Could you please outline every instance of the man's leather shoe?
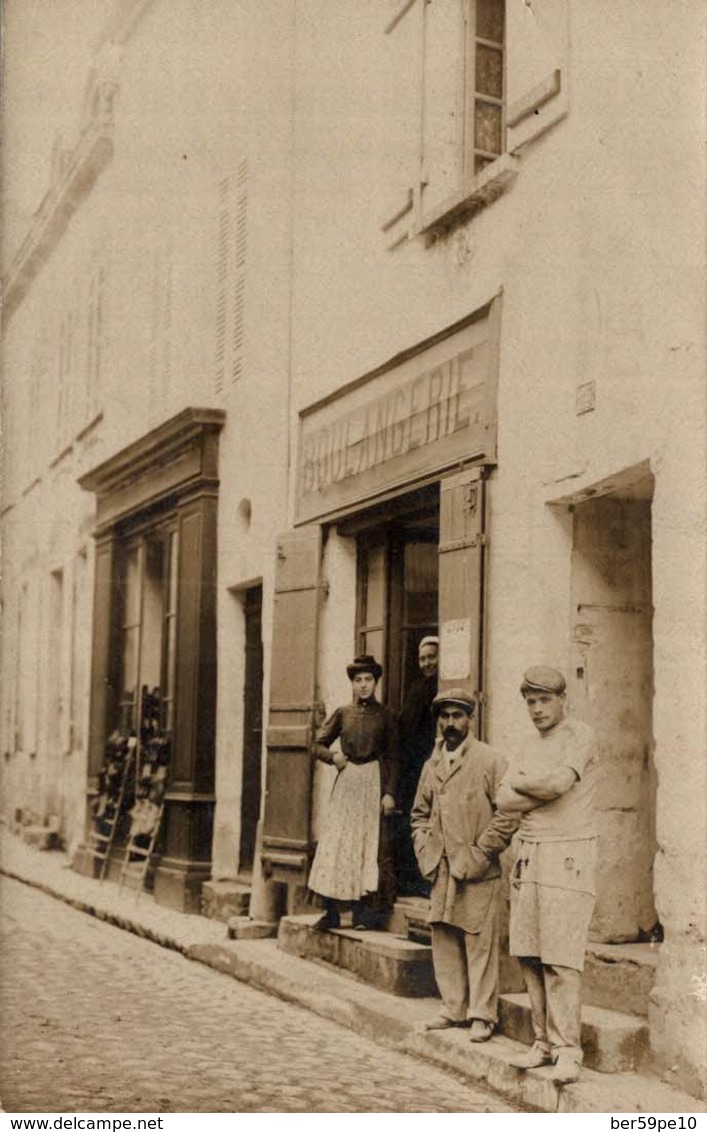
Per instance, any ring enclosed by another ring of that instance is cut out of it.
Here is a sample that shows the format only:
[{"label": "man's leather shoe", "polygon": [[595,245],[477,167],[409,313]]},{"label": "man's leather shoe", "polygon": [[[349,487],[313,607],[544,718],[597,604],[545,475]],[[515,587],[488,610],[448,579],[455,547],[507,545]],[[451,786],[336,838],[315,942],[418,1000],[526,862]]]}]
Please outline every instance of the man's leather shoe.
[{"label": "man's leather shoe", "polygon": [[538,1043],[536,1041],[526,1052],[511,1059],[508,1063],[514,1067],[523,1070],[533,1069],[545,1065],[550,1064],[552,1060],[550,1052]]},{"label": "man's leather shoe", "polygon": [[425,1031],[436,1030],[443,1030],[453,1028],[463,1028],[470,1024],[465,1020],[457,1021],[444,1016],[439,1016],[424,1024]]},{"label": "man's leather shoe", "polygon": [[474,1019],[471,1026],[469,1040],[477,1043],[484,1042],[490,1039],[492,1035],[494,1027],[493,1023],[480,1019]]},{"label": "man's leather shoe", "polygon": [[581,1069],[581,1065],[572,1055],[561,1052],[558,1057],[553,1070],[552,1075],[553,1080],[559,1084],[567,1084],[575,1082],[579,1079]]}]

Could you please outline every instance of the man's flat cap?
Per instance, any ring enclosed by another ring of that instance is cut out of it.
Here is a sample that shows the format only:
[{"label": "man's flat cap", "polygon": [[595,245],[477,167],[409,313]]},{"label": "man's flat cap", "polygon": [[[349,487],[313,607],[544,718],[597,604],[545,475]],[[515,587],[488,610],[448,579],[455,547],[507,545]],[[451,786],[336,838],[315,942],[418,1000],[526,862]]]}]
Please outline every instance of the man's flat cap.
[{"label": "man's flat cap", "polygon": [[523,677],[520,690],[522,694],[529,692],[547,692],[559,695],[565,692],[566,682],[564,675],[557,669],[546,666],[534,666],[527,669]]},{"label": "man's flat cap", "polygon": [[474,698],[463,688],[458,687],[444,690],[437,693],[432,702],[432,708],[435,715],[438,715],[440,709],[443,704],[452,704],[461,708],[469,715],[473,713],[475,706]]}]

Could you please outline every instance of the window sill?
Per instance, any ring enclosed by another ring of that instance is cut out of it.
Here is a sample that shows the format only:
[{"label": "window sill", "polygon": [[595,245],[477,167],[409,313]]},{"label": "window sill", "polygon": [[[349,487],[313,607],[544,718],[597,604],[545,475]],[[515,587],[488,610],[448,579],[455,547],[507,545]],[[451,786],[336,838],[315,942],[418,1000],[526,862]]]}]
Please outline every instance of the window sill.
[{"label": "window sill", "polygon": [[423,213],[422,219],[411,235],[426,237],[430,242],[450,229],[456,224],[467,219],[498,198],[510,185],[518,174],[520,160],[507,153],[501,156],[473,178],[461,189],[444,200],[434,209]]}]

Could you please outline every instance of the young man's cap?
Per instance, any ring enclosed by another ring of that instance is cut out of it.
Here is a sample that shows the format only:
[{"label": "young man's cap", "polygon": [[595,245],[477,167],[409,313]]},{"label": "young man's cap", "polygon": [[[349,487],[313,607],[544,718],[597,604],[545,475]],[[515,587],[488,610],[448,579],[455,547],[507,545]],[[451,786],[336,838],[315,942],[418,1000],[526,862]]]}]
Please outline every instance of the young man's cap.
[{"label": "young man's cap", "polygon": [[547,666],[532,666],[525,671],[520,688],[521,694],[528,692],[547,692],[560,695],[566,690],[566,683],[564,675],[557,669]]}]

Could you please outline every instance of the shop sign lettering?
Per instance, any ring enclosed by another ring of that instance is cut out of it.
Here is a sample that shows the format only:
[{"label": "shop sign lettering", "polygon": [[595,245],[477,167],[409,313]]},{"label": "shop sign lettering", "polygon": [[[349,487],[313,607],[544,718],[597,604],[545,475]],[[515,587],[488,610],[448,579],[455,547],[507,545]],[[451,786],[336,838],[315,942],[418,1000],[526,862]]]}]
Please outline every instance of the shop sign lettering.
[{"label": "shop sign lettering", "polygon": [[494,408],[489,395],[489,370],[491,355],[487,320],[479,320],[459,335],[417,355],[330,400],[302,414],[298,466],[298,523],[338,512],[356,502],[374,498],[377,494],[459,461],[484,455],[493,458],[495,434],[489,432],[489,419]]},{"label": "shop sign lettering", "polygon": [[422,447],[467,427],[471,419],[471,401],[468,390],[463,383],[459,359],[455,358],[366,405],[354,413],[320,429],[305,441],[302,454],[301,485],[303,494],[324,488],[417,448]]}]

